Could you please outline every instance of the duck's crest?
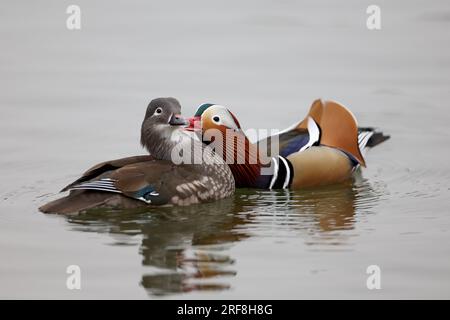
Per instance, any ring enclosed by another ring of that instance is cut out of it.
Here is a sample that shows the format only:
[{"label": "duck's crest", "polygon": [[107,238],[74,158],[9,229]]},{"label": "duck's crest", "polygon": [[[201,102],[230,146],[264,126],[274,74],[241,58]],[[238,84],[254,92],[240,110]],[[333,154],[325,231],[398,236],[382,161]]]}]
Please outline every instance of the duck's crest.
[{"label": "duck's crest", "polygon": [[194,116],[201,116],[204,112],[207,109],[211,106],[215,104],[212,103],[203,103],[205,104],[201,104],[198,108]]}]

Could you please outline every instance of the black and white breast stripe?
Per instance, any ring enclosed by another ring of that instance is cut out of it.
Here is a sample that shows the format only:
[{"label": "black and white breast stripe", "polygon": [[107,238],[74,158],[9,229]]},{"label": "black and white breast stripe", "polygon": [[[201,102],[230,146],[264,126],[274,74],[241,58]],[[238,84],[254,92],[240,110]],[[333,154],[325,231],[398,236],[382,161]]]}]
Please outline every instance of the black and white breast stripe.
[{"label": "black and white breast stripe", "polygon": [[278,156],[271,159],[274,165],[274,171],[272,179],[270,183],[269,189],[284,189],[289,188],[292,182],[293,176],[293,166],[289,160],[281,156]]}]

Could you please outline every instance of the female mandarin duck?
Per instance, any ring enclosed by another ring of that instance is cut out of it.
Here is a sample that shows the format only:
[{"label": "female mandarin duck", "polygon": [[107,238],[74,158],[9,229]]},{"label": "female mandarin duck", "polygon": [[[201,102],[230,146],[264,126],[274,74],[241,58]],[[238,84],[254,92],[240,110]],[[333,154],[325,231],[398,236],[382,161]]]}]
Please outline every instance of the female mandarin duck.
[{"label": "female mandarin duck", "polygon": [[[187,130],[201,132],[204,143],[210,143],[209,138],[204,134],[210,129],[219,130],[222,134],[224,148],[223,153],[234,175],[237,187],[245,187],[271,189],[284,188],[296,189],[338,183],[349,179],[358,167],[366,165],[363,153],[368,149],[390,138],[372,128],[358,128],[355,117],[348,109],[336,102],[316,100],[312,105],[306,118],[302,121],[276,135],[279,140],[279,150],[271,160],[271,165],[266,165],[261,162],[260,149],[266,145],[270,153],[271,140],[276,136],[269,137],[252,144],[242,131],[238,120],[229,110],[222,106],[211,104],[204,104],[199,107],[194,117],[189,119],[190,125]],[[242,155],[242,149],[235,147],[240,135],[245,141],[245,148]],[[253,151],[256,156],[256,161],[250,162],[250,155]],[[231,130],[235,133],[231,136],[226,134],[227,130]],[[261,169],[270,167],[268,172]],[[232,162],[228,158],[231,154]]]},{"label": "female mandarin duck", "polygon": [[235,183],[232,173],[221,157],[212,152],[203,152],[209,156],[208,160],[200,164],[190,164],[186,163],[176,164],[172,161],[172,150],[176,147],[191,146],[197,144],[202,150],[209,149],[180,128],[188,123],[179,116],[181,109],[179,102],[173,98],[159,98],[151,101],[147,108],[141,131],[141,143],[152,155],[134,156],[100,163],[85,172],[79,179],[65,187],[62,191],[70,191],[68,196],[51,202],[41,207],[41,211],[47,213],[75,213],[97,207],[131,208],[149,205],[185,205],[221,199],[230,196],[234,193]]}]

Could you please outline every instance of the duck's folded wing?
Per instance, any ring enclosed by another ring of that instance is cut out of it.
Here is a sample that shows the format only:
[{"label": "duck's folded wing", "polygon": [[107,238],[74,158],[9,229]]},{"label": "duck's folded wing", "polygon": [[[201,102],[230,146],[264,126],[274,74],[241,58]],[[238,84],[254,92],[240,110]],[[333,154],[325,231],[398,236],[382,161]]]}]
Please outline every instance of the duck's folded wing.
[{"label": "duck's folded wing", "polygon": [[[286,157],[299,151],[303,151],[314,145],[323,145],[335,148],[345,152],[354,162],[365,166],[364,153],[365,149],[372,147],[390,138],[373,128],[358,127],[356,119],[350,110],[344,106],[334,101],[323,101],[319,99],[314,101],[305,119],[277,134],[279,141],[279,155]],[[270,141],[275,135],[257,142],[260,146],[264,143],[268,145],[270,151]]]},{"label": "duck's folded wing", "polygon": [[171,203],[171,204],[186,205],[216,199],[218,195],[211,191],[214,189],[214,182],[209,177],[205,176],[201,166],[197,165],[175,165],[168,161],[156,160],[152,160],[126,165],[113,171],[108,172],[99,176],[94,179],[72,186],[69,190],[91,190],[120,193],[125,196],[151,204],[160,205]]},{"label": "duck's folded wing", "polygon": [[205,174],[204,167],[200,165],[175,165],[168,161],[161,161],[152,161],[124,167],[114,172],[112,178],[117,180],[116,186],[127,196],[153,204],[159,205],[169,203],[180,205],[187,205],[221,198],[220,192],[215,191],[216,185],[215,181]]},{"label": "duck's folded wing", "polygon": [[74,186],[87,181],[91,180],[104,174],[111,171],[116,170],[127,165],[142,162],[149,161],[155,159],[150,155],[143,155],[139,156],[135,156],[117,159],[103,162],[96,165],[92,167],[82,174],[82,176],[78,179],[62,189],[61,193],[70,189]]},{"label": "duck's folded wing", "polygon": [[353,157],[363,166],[365,166],[365,162],[360,150],[358,143],[358,127],[356,119],[350,110],[344,106],[334,101],[323,101],[319,99],[314,101],[306,118],[299,124],[299,128],[304,128],[309,127],[309,119],[313,119],[320,129],[320,144],[340,149]]},{"label": "duck's folded wing", "polygon": [[286,157],[293,153],[297,152],[302,151],[308,147],[313,145],[319,142],[319,136],[315,136],[314,134],[310,134],[308,128],[301,128],[297,126],[300,124],[296,124],[288,128],[275,135],[268,137],[257,142],[260,147],[267,146],[268,150],[271,150],[272,144],[272,139],[278,139],[278,154],[284,157]]}]

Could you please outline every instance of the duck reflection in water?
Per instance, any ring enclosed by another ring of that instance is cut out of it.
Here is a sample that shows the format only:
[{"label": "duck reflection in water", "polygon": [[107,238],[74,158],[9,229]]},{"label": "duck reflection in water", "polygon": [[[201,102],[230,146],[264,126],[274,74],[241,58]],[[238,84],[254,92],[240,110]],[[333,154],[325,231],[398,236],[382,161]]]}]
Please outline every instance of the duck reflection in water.
[{"label": "duck reflection in water", "polygon": [[346,233],[353,229],[359,215],[364,216],[376,202],[378,192],[364,180],[324,188],[295,191],[274,191],[247,189],[238,190],[234,197],[216,202],[186,207],[162,207],[153,209],[125,210],[91,210],[75,216],[67,216],[67,220],[75,230],[93,232],[109,232],[117,241],[117,245],[122,245],[135,240],[136,235],[142,236],[139,252],[142,256],[142,265],[151,267],[148,272],[142,276],[141,285],[152,295],[166,295],[192,291],[215,290],[228,290],[231,286],[232,279],[237,273],[235,259],[229,255],[229,250],[233,244],[251,237],[270,234],[274,237],[283,237],[288,232],[304,239],[308,245],[325,245],[329,244],[345,246],[347,237]]}]

